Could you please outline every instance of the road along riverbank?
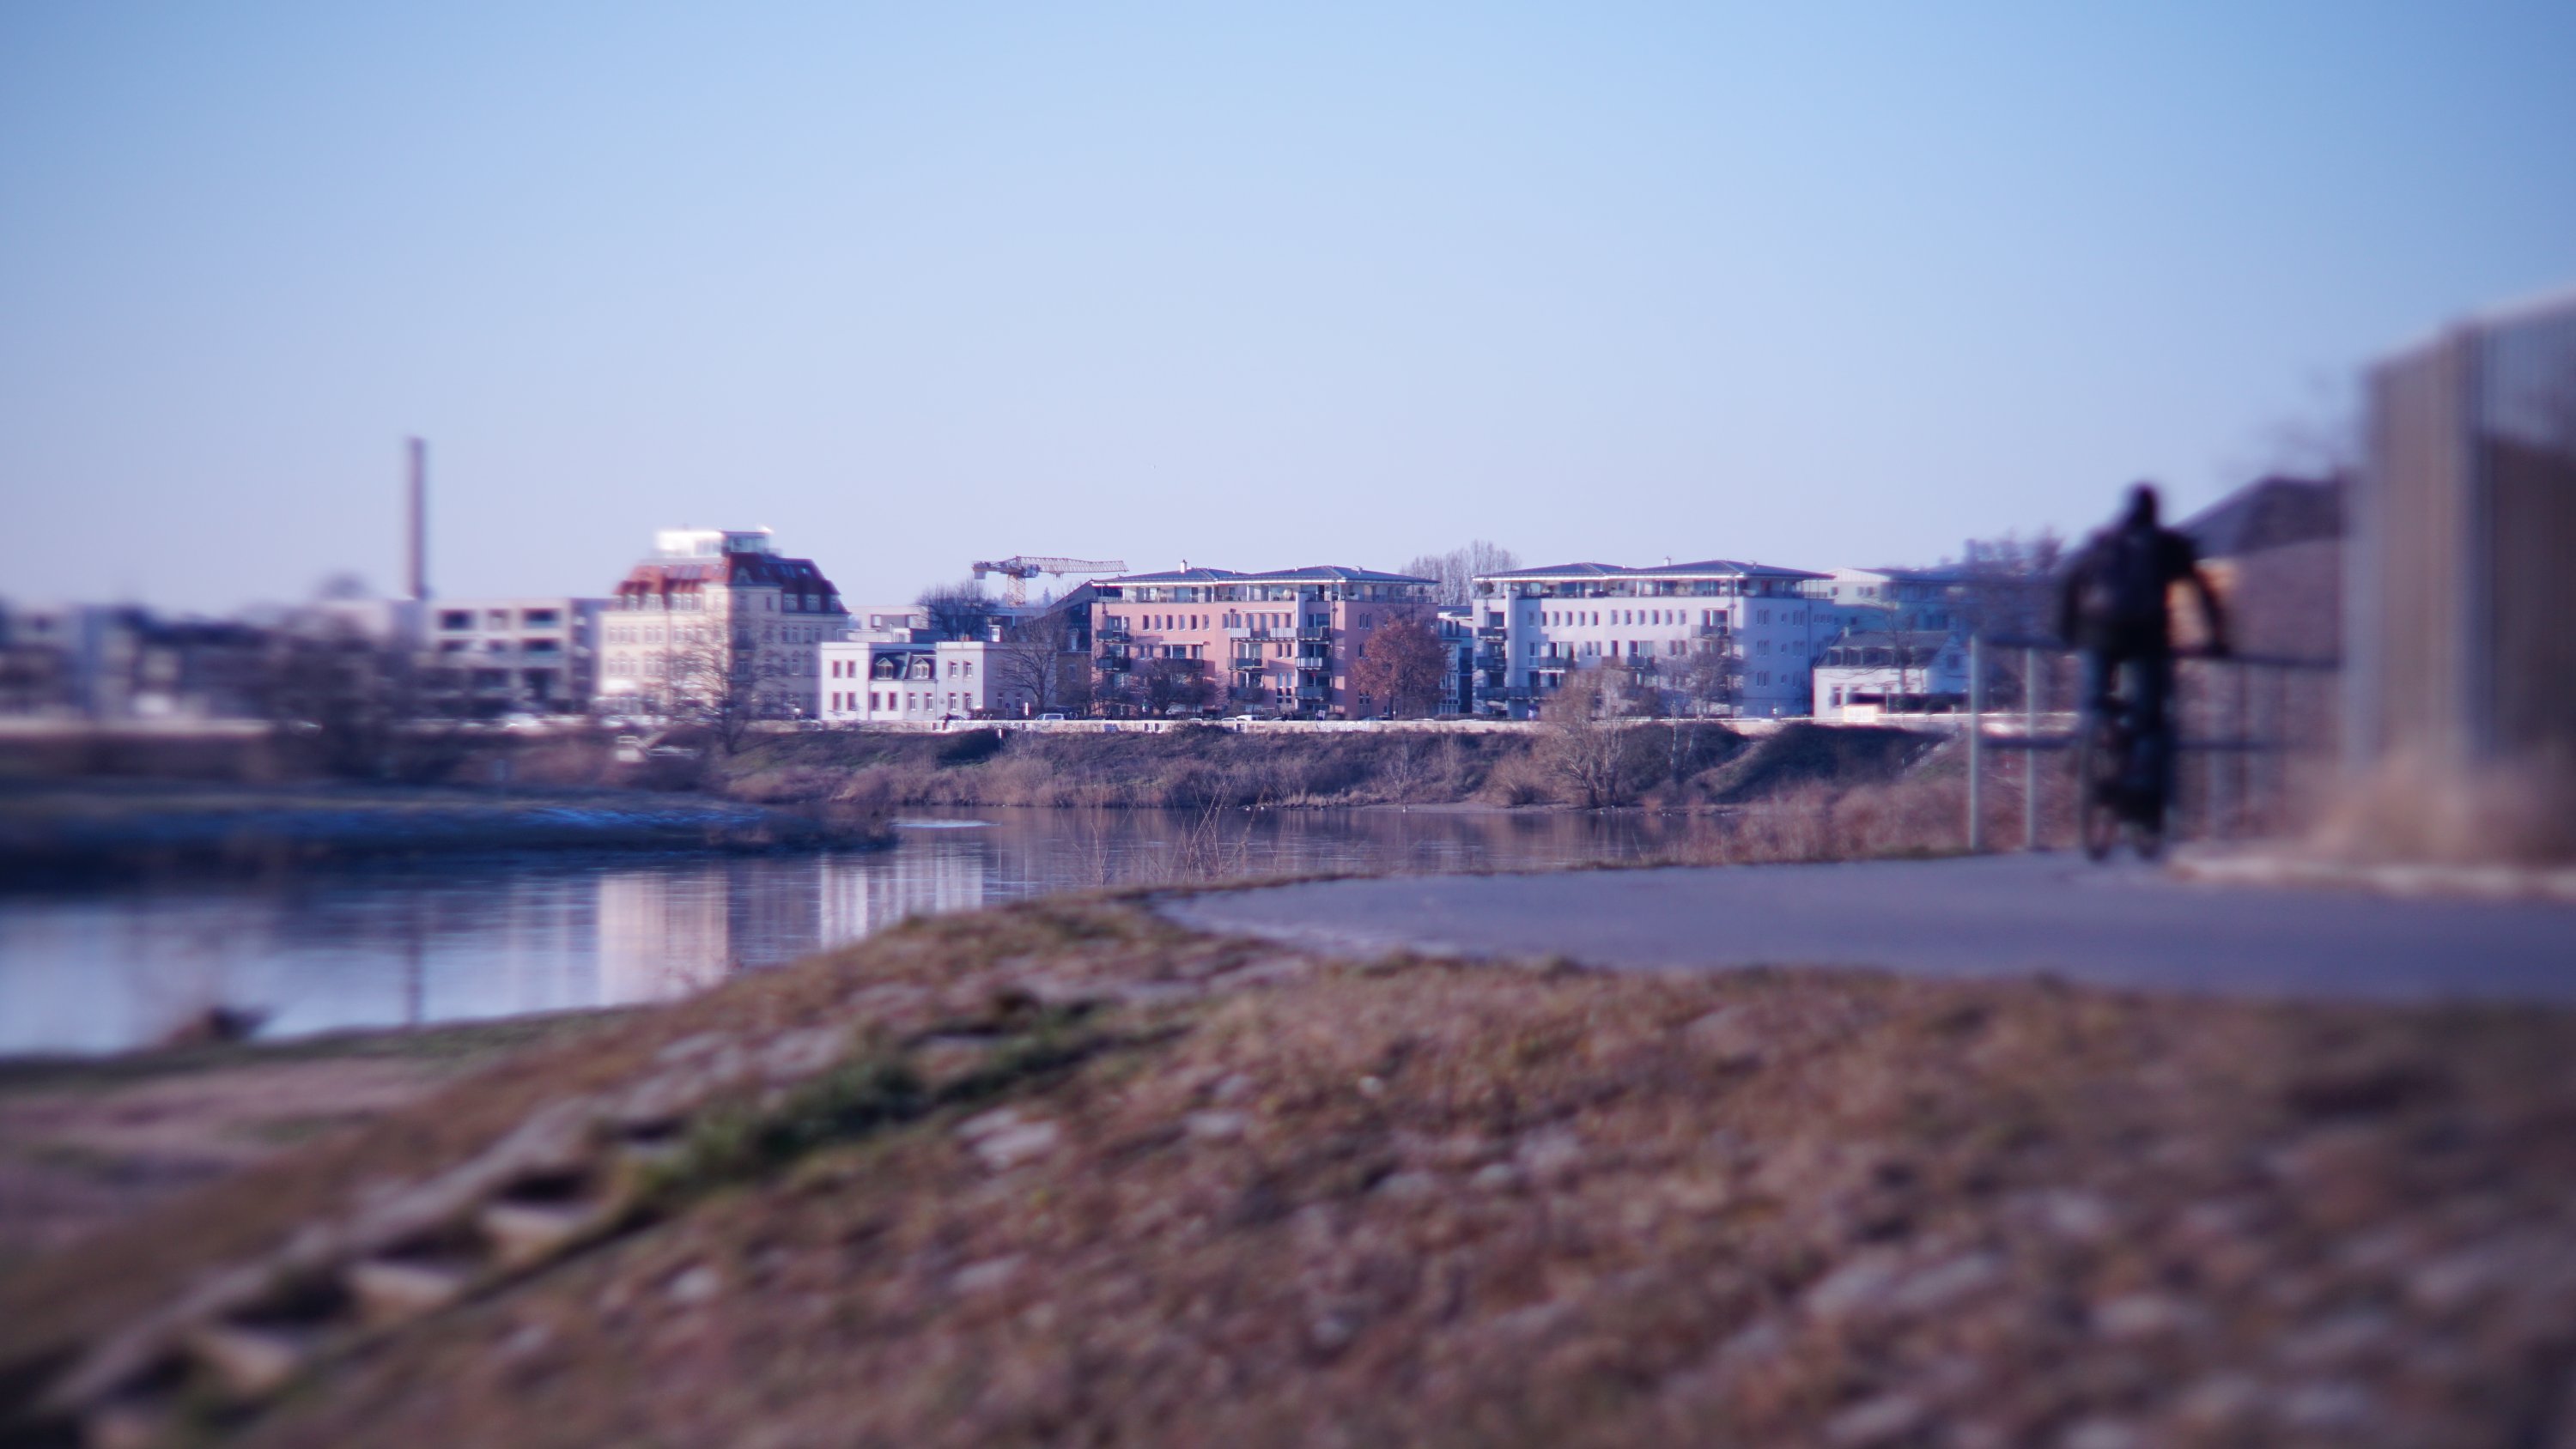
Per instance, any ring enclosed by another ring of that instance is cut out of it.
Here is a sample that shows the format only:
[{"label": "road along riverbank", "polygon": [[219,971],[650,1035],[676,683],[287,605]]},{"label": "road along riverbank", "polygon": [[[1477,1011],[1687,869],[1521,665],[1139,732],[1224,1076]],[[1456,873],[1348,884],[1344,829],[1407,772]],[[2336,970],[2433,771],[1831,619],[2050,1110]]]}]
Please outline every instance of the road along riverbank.
[{"label": "road along riverbank", "polygon": [[1411,955],[1349,955],[1184,929],[1127,900],[1056,900],[905,925],[854,947],[530,1051],[352,1134],[288,1152],[0,1277],[0,1385],[20,1419],[124,1430],[216,1424],[244,1443],[447,1442],[1293,1442],[1323,1434],[1405,1443],[2516,1443],[2563,1421],[2576,1280],[2576,1015],[2551,1007],[2254,1001],[2127,993],[2032,979],[1932,980],[1793,968],[1688,976],[1475,966]]}]

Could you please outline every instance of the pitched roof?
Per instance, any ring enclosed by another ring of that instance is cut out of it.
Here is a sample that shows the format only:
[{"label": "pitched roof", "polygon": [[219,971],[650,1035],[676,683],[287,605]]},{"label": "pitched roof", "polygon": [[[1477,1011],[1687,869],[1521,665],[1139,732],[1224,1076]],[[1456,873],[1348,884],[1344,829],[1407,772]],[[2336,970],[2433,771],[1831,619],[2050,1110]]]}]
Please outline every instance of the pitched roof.
[{"label": "pitched roof", "polygon": [[2181,523],[2179,530],[2191,538],[2203,558],[2238,557],[2303,542],[2342,535],[2342,485],[2336,480],[2311,480],[2276,476],[2263,478],[2240,489]]},{"label": "pitched roof", "polygon": [[1634,567],[1585,562],[1524,569],[1508,569],[1477,575],[1479,579],[1530,581],[1579,579],[1719,577],[1762,577],[1800,579],[1821,579],[1829,576],[1816,572],[1735,560],[1713,559],[1689,563],[1642,567]]},{"label": "pitched roof", "polygon": [[1095,582],[1105,585],[1157,584],[1215,584],[1245,582],[1364,582],[1434,584],[1436,580],[1401,574],[1337,565],[1314,565],[1295,568],[1249,572],[1200,567],[1101,578]]}]

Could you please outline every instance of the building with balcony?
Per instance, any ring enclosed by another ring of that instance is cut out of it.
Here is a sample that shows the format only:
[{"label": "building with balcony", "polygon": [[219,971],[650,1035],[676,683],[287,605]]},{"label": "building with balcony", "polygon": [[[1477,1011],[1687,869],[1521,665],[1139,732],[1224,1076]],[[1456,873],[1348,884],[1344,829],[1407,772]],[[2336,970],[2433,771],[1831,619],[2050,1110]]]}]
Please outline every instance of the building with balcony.
[{"label": "building with balcony", "polygon": [[598,705],[605,711],[663,716],[705,708],[720,697],[758,715],[809,718],[819,710],[822,691],[818,645],[845,637],[851,620],[836,588],[811,560],[777,555],[769,531],[677,529],[657,532],[654,553],[631,568],[600,618]]},{"label": "building with balcony", "polygon": [[1804,715],[1811,709],[1810,674],[1818,645],[1839,630],[1826,574],[1729,559],[1641,568],[1580,562],[1476,577],[1478,709],[1527,717],[1576,670],[1603,665],[1626,669],[1637,685],[1659,689],[1676,712],[1742,716]]},{"label": "building with balcony", "polygon": [[484,599],[439,599],[422,608],[419,670],[425,703],[436,713],[461,718],[487,718],[510,713],[565,714],[587,711],[595,689],[599,622],[609,602],[598,598],[550,596]]},{"label": "building with balcony", "polygon": [[1093,581],[1092,634],[1101,706],[1162,713],[1176,707],[1161,701],[1180,678],[1198,681],[1201,708],[1280,717],[1347,718],[1366,716],[1379,704],[1352,688],[1348,671],[1374,632],[1402,618],[1436,621],[1435,580],[1326,564],[1260,573],[1194,567]]},{"label": "building with balcony", "polygon": [[1813,714],[1819,719],[1874,720],[1886,715],[1952,712],[1964,707],[1968,690],[1967,646],[1963,635],[1945,631],[1860,628],[1838,632],[1818,650],[1812,676]]}]

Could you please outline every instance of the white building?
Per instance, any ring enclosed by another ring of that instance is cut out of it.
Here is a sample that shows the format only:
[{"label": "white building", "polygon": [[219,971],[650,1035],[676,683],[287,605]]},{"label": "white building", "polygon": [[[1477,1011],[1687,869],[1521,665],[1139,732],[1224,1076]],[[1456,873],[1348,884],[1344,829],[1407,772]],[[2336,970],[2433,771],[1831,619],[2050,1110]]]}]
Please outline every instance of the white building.
[{"label": "white building", "polygon": [[718,690],[741,692],[755,713],[777,717],[811,716],[822,695],[816,646],[844,637],[850,621],[836,589],[811,560],[777,555],[769,531],[677,529],[657,531],[654,554],[631,569],[600,620],[598,704],[604,711],[664,715],[703,705]]},{"label": "white building", "polygon": [[918,632],[932,628],[930,613],[917,603],[850,605],[849,620],[843,638],[862,641],[896,643],[912,642]]},{"label": "white building", "polygon": [[1828,572],[1825,594],[1836,611],[1839,626],[1859,630],[1949,631],[1963,626],[1960,597],[1967,581],[1965,571],[1952,565],[1926,568],[1836,568]]},{"label": "white building", "polygon": [[985,641],[895,642],[857,640],[826,643],[820,649],[822,720],[839,723],[909,722],[1026,716],[1034,705],[1028,691],[996,676],[996,664],[1008,646]]},{"label": "white building", "polygon": [[1819,719],[1870,720],[1889,714],[1950,711],[1963,706],[1968,689],[1967,649],[1963,635],[1936,630],[1916,630],[1893,634],[1883,628],[1846,630],[1828,641],[1819,652],[1813,675],[1813,712]]},{"label": "white building", "polygon": [[[1710,713],[1762,717],[1806,714],[1811,707],[1810,674],[1815,648],[1837,630],[1824,574],[1729,559],[1645,568],[1581,563],[1480,575],[1475,579],[1480,707],[1521,716],[1531,712],[1575,670],[1611,662],[1666,690],[1676,708],[1688,709],[1704,701]],[[1722,690],[1706,684],[1720,665],[1730,666]]]},{"label": "white building", "polygon": [[556,597],[434,600],[426,606],[421,647],[424,685],[446,712],[469,718],[516,712],[544,714],[580,713],[588,708],[595,687],[599,622],[608,605],[607,599]]}]

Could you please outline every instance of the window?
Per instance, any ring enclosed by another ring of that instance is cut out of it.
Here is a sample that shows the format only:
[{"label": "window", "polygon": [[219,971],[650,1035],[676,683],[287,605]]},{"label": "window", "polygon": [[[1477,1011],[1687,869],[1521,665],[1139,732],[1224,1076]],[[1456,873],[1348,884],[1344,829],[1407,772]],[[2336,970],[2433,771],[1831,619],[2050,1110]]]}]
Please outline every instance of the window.
[{"label": "window", "polygon": [[441,612],[439,619],[439,627],[445,631],[454,631],[469,630],[473,627],[473,617],[470,611],[451,610]]},{"label": "window", "polygon": [[534,629],[539,628],[554,628],[558,622],[558,610],[549,609],[530,609],[522,611],[522,627]]}]

